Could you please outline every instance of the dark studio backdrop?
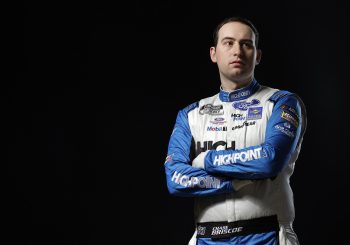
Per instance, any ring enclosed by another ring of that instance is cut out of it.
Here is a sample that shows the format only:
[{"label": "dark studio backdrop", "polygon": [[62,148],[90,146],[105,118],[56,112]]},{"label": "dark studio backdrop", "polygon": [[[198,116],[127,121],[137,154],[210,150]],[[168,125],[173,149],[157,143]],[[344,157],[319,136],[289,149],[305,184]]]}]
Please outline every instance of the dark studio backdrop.
[{"label": "dark studio backdrop", "polygon": [[295,92],[301,96],[308,110],[308,126],[303,145],[291,182],[294,192],[296,215],[294,227],[302,244],[342,244],[342,236],[348,232],[344,225],[349,219],[349,204],[347,200],[349,164],[347,160],[348,147],[345,140],[349,137],[347,116],[348,62],[349,53],[348,12],[345,7],[333,1],[326,4],[288,3],[239,3],[234,1],[194,2],[163,1],[159,3],[130,2],[122,5],[64,4],[35,5],[27,4],[14,20],[16,38],[13,38],[15,61],[15,82],[8,83],[4,97],[9,136],[7,142],[7,178],[4,197],[6,234],[10,239],[8,244],[120,244],[140,244],[148,241],[153,244],[172,245],[186,244],[193,232],[192,199],[171,197],[167,192],[163,166],[165,160],[168,142],[178,110],[197,100],[217,93],[220,85],[217,68],[209,59],[212,30],[223,18],[237,14],[252,19],[261,34],[260,47],[263,52],[262,62],[256,67],[256,77],[261,84]]}]

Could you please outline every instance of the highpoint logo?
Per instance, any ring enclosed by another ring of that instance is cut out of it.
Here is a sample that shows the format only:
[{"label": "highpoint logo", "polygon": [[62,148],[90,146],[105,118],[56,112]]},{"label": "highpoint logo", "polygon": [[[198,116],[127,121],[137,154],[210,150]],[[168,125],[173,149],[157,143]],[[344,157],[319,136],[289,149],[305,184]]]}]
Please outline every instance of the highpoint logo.
[{"label": "highpoint logo", "polygon": [[258,148],[257,148],[245,151],[233,153],[231,154],[219,155],[215,156],[215,158],[213,164],[215,166],[225,165],[230,164],[236,163],[237,161],[244,162],[259,159],[262,157],[261,150],[262,152],[262,148],[260,147]]},{"label": "highpoint logo", "polygon": [[220,188],[221,183],[220,180],[220,179],[212,177],[190,177],[186,175],[184,175],[175,171],[172,177],[171,181],[172,181],[185,187],[192,187],[192,188],[197,186],[201,188],[216,188],[216,189]]}]

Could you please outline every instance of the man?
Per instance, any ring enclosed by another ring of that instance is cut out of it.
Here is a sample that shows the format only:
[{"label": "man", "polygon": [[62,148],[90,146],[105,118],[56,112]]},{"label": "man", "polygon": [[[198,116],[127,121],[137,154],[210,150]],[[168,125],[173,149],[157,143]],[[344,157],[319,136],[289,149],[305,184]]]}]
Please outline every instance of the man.
[{"label": "man", "polygon": [[214,46],[210,48],[210,59],[218,65],[221,83],[220,92],[212,97],[206,98],[190,105],[178,113],[175,126],[170,139],[165,167],[168,189],[172,195],[195,197],[195,213],[196,229],[189,244],[298,244],[298,239],[292,228],[294,217],[293,195],[289,182],[301,146],[302,138],[306,128],[306,113],[304,105],[297,95],[288,92],[261,86],[254,77],[254,70],[261,58],[261,52],[258,48],[258,32],[249,20],[238,17],[232,17],[220,23],[214,33]]}]

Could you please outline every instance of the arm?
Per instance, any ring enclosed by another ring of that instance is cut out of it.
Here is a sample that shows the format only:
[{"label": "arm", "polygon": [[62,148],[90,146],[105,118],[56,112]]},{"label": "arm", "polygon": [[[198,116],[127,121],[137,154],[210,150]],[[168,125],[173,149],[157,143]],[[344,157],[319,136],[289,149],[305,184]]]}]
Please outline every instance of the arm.
[{"label": "arm", "polygon": [[222,174],[239,179],[263,179],[275,177],[287,164],[293,156],[295,158],[295,153],[301,141],[305,128],[306,122],[306,118],[302,112],[304,109],[301,101],[295,96],[291,94],[284,94],[287,92],[279,91],[270,99],[275,103],[271,117],[268,122],[266,130],[265,142],[261,145],[253,146],[238,150],[209,151],[204,158],[204,162],[205,170],[209,173]]},{"label": "arm", "polygon": [[196,102],[178,113],[175,126],[169,142],[167,159],[165,163],[165,170],[168,189],[171,194],[179,196],[197,196],[212,195],[233,192],[232,182],[228,179],[224,177],[218,177],[208,174],[204,169],[195,168],[190,165],[190,152],[192,137],[188,121],[187,113],[197,107],[197,103]]}]

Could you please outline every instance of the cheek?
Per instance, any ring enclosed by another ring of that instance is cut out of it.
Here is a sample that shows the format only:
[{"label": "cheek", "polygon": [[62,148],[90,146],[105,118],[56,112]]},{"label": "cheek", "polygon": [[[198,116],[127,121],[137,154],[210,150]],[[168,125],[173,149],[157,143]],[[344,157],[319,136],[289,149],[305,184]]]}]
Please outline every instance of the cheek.
[{"label": "cheek", "polygon": [[225,63],[225,62],[227,58],[225,54],[226,53],[219,52],[216,54],[217,62],[220,63]]},{"label": "cheek", "polygon": [[248,55],[249,59],[254,60],[256,59],[256,53],[254,52],[248,52],[247,57]]}]

